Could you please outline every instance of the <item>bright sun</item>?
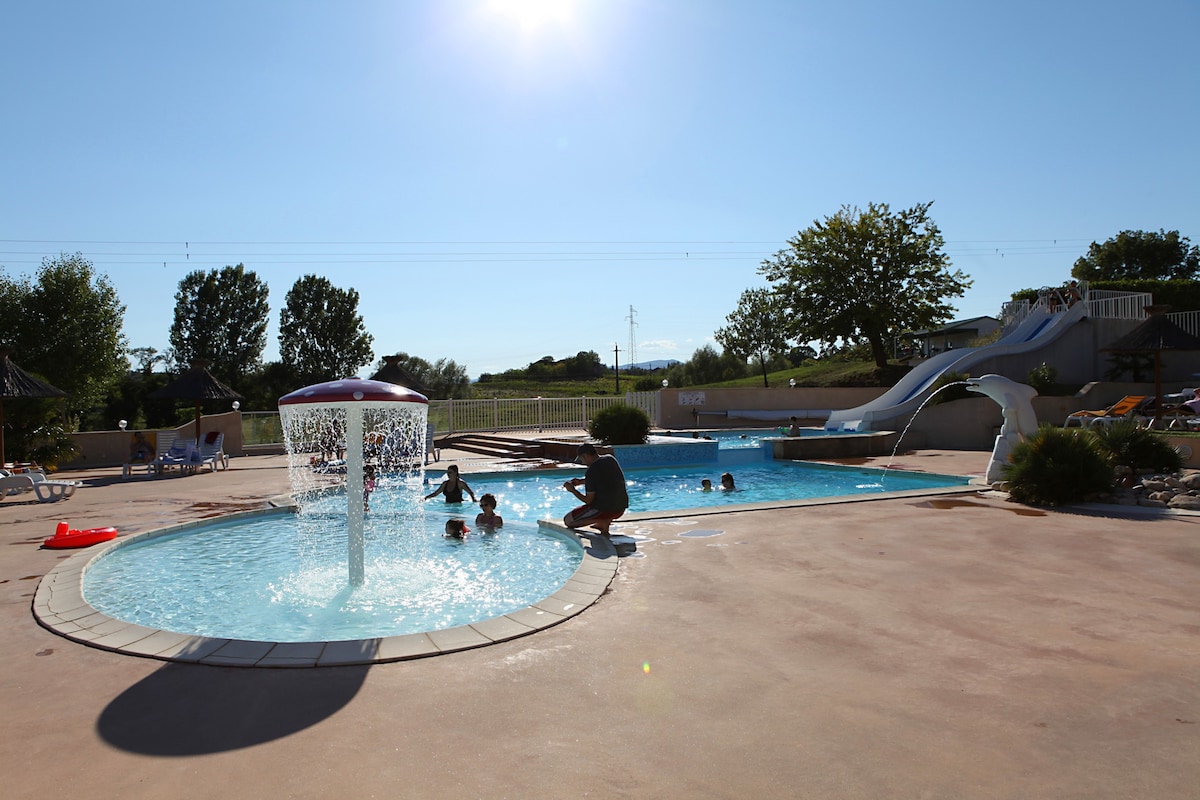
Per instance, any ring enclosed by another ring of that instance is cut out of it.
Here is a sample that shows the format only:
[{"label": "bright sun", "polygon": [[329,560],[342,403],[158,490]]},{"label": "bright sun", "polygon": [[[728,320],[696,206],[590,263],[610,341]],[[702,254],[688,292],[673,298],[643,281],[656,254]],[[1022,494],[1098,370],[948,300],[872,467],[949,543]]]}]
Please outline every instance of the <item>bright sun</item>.
[{"label": "bright sun", "polygon": [[520,26],[525,33],[532,34],[549,25],[561,26],[571,21],[571,0],[489,0],[487,7],[491,13],[509,20]]}]

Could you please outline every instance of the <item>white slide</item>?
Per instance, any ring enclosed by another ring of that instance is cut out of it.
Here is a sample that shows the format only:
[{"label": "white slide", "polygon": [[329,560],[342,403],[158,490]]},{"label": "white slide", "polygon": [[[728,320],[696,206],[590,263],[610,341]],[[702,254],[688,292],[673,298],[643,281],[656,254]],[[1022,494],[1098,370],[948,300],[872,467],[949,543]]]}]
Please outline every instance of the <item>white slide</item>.
[{"label": "white slide", "polygon": [[972,365],[996,356],[1034,351],[1052,342],[1087,314],[1087,302],[1078,302],[1064,312],[1051,313],[1042,305],[1037,305],[1013,332],[993,344],[979,347],[948,350],[918,364],[894,386],[875,400],[854,408],[833,411],[824,427],[826,431],[860,431],[879,430],[872,424],[877,421],[892,420],[915,412],[928,395],[928,390],[944,372],[967,372]]}]

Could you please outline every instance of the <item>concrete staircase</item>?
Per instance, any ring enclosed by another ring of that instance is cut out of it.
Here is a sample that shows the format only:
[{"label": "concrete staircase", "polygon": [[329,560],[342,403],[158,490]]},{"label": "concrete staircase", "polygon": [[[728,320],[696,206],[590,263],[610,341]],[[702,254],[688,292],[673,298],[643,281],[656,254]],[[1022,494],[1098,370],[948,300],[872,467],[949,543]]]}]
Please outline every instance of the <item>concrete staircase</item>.
[{"label": "concrete staircase", "polygon": [[521,439],[474,433],[464,433],[445,436],[436,440],[436,445],[439,450],[452,449],[475,453],[503,459],[540,459],[544,457],[544,447],[540,442]]}]

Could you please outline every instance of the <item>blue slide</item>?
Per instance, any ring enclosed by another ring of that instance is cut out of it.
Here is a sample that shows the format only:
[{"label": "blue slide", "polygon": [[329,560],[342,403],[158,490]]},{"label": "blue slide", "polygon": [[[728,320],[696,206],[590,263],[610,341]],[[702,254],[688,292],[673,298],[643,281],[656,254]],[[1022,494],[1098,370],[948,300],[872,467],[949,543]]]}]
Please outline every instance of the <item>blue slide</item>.
[{"label": "blue slide", "polygon": [[940,376],[947,372],[969,372],[970,367],[992,357],[1034,351],[1057,339],[1066,330],[1087,315],[1087,302],[1078,302],[1065,311],[1051,314],[1043,304],[1038,304],[1013,332],[994,343],[986,346],[948,350],[918,364],[894,386],[875,400],[854,408],[833,411],[825,426],[826,431],[862,431],[879,430],[877,423],[890,422],[913,413],[927,397],[930,389]]}]

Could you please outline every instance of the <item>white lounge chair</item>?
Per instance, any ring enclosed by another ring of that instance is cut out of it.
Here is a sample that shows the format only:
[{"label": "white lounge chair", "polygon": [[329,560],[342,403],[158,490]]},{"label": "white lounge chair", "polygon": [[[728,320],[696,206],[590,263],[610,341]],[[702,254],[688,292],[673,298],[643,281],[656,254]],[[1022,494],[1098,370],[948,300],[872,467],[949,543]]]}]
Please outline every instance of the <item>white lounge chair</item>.
[{"label": "white lounge chair", "polygon": [[181,475],[193,474],[199,466],[199,453],[193,440],[183,440],[175,439],[168,451],[157,458],[155,462],[155,471],[160,475],[172,468],[178,468]]},{"label": "white lounge chair", "polygon": [[207,435],[199,447],[199,469],[207,464],[214,473],[218,468],[223,469],[228,469],[228,455],[223,452],[223,433],[217,433],[212,442],[207,441],[211,434]]},{"label": "white lounge chair", "polygon": [[435,423],[427,423],[425,446],[425,464],[430,463],[431,457],[433,462],[440,460],[440,450],[436,447],[435,440]]},{"label": "white lounge chair", "polygon": [[47,479],[43,473],[31,473],[30,476],[33,480],[33,486],[35,494],[41,502],[53,502],[71,497],[78,486],[83,485],[77,481]]}]

